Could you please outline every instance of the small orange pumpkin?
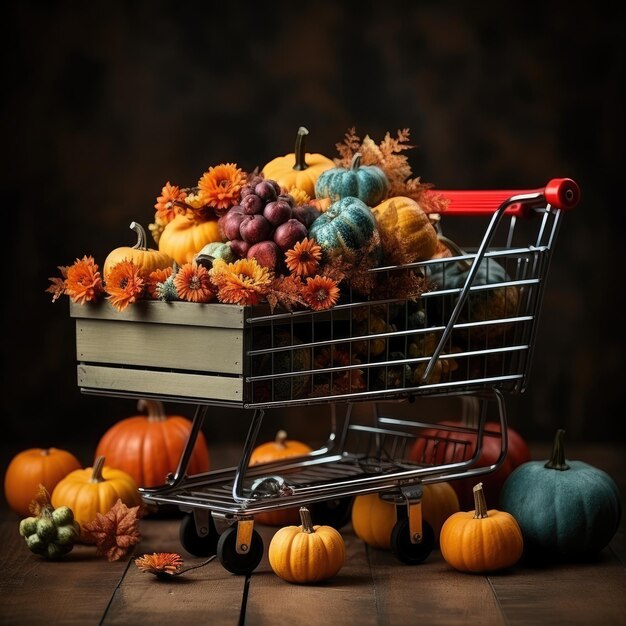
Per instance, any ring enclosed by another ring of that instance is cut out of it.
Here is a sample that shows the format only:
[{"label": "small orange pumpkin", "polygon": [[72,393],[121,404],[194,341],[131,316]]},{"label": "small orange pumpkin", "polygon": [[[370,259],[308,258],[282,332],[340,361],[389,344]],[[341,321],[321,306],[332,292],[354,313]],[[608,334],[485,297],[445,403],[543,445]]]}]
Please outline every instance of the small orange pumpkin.
[{"label": "small orange pumpkin", "polygon": [[495,571],[511,567],[521,558],[523,551],[523,539],[521,530],[515,518],[507,512],[496,510],[488,510],[481,482],[473,488],[476,510],[456,513],[447,519],[441,530],[440,547],[442,555],[448,564],[459,571],[475,573]]},{"label": "small orange pumpkin", "polygon": [[274,180],[283,188],[288,191],[294,187],[303,191],[312,199],[315,195],[315,183],[322,172],[335,167],[335,163],[330,159],[318,153],[305,153],[305,138],[309,132],[305,127],[300,127],[297,134],[294,152],[281,157],[276,157],[263,167],[262,172],[265,178]]},{"label": "small orange pumpkin", "polygon": [[[280,429],[276,435],[275,440],[261,444],[253,450],[250,461],[250,466],[305,455],[312,451],[311,447],[302,442],[294,440],[288,440],[286,431]],[[272,526],[282,526],[292,524],[296,524],[300,519],[298,507],[260,513],[255,516],[255,521],[264,524]]]},{"label": "small orange pumpkin", "polygon": [[69,474],[56,485],[51,497],[52,505],[56,508],[67,506],[73,511],[75,520],[83,526],[95,519],[97,513],[106,514],[120,498],[127,507],[133,507],[142,503],[136,484],[130,475],[120,470],[105,466],[105,457],[99,457],[92,467],[74,471]]},{"label": "small orange pumpkin", "polygon": [[69,452],[55,448],[31,448],[18,453],[10,462],[5,474],[4,483],[5,496],[10,508],[23,517],[30,516],[29,506],[37,493],[39,484],[43,485],[48,492],[52,493],[58,482],[74,470],[81,469],[81,464],[75,456]]},{"label": "small orange pumpkin", "polygon": [[273,571],[281,578],[289,582],[302,584],[319,582],[335,576],[341,569],[345,561],[345,545],[341,534],[335,529],[330,526],[313,525],[309,510],[305,507],[301,507],[299,511],[301,520],[301,526],[295,525],[284,527],[277,531],[271,541],[268,552],[269,561]]},{"label": "small orange pumpkin", "polygon": [[117,264],[123,261],[131,261],[140,268],[140,271],[143,276],[147,276],[153,271],[159,269],[164,269],[173,265],[173,258],[169,255],[161,251],[148,248],[147,243],[146,233],[143,227],[139,223],[132,221],[129,227],[137,233],[137,241],[135,245],[131,247],[127,246],[120,247],[111,251],[106,258],[103,267],[103,275],[105,282],[112,268]]},{"label": "small orange pumpkin", "polygon": [[164,227],[160,236],[158,244],[160,251],[170,256],[180,265],[193,261],[196,254],[206,245],[210,243],[223,241],[217,220],[211,219],[204,221],[198,221],[183,214],[179,214]]},{"label": "small orange pumpkin", "polygon": [[[168,474],[175,471],[189,435],[192,424],[186,417],[175,415],[166,415],[162,403],[157,400],[140,399],[138,403],[138,410],[147,410],[148,414],[129,417],[118,422],[106,431],[98,443],[96,450],[96,457],[105,456],[111,466],[124,471],[131,475],[138,486],[151,487],[164,484]],[[209,452],[204,434],[200,431],[191,455],[187,471],[191,475],[209,471],[210,467]]]}]

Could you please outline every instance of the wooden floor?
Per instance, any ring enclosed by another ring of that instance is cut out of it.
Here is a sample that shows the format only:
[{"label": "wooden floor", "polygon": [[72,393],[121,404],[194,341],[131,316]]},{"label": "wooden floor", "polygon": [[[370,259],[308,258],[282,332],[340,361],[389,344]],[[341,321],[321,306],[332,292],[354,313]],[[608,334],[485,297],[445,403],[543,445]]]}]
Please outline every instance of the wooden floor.
[{"label": "wooden floor", "polygon": [[[332,626],[472,624],[484,626],[504,624],[626,625],[626,558],[623,521],[619,532],[599,557],[591,562],[560,564],[541,567],[522,562],[510,571],[496,575],[466,575],[450,569],[436,549],[422,566],[403,566],[389,553],[366,547],[347,526],[342,532],[348,549],[345,566],[333,580],[316,586],[299,586],[286,583],[273,574],[267,560],[267,547],[275,529],[256,525],[266,544],[264,560],[250,577],[229,574],[217,560],[176,579],[161,581],[138,570],[132,558],[113,564],[95,556],[93,547],[78,546],[61,562],[48,562],[30,554],[18,533],[18,517],[4,508],[0,514],[0,624],[36,626],[40,624],[172,625],[307,625],[328,624]],[[134,556],[155,552],[179,552],[188,566],[203,560],[189,556],[181,547],[178,538],[179,518],[147,518],[141,521],[142,542],[135,549]],[[579,458],[608,471],[617,482],[625,502],[626,460],[623,447],[569,445],[569,458]],[[546,458],[546,446],[533,446],[533,458]]]}]

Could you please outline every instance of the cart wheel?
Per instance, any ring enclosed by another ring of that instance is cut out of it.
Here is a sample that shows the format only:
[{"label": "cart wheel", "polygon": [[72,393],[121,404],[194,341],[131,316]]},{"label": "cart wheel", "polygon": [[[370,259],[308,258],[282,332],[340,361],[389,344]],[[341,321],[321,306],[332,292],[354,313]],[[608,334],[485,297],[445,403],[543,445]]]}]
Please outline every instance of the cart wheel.
[{"label": "cart wheel", "polygon": [[311,514],[314,524],[319,525],[327,525],[339,530],[350,521],[353,501],[353,497],[345,497],[327,500],[314,503],[311,508]]},{"label": "cart wheel", "polygon": [[193,514],[185,514],[181,522],[179,530],[179,535],[180,543],[186,551],[195,556],[202,557],[214,556],[217,552],[217,547],[219,536],[212,517],[209,512],[209,526],[208,533],[204,536],[198,535]]},{"label": "cart wheel", "polygon": [[430,525],[426,522],[422,522],[422,541],[419,543],[411,543],[410,538],[409,521],[407,517],[399,520],[394,526],[391,536],[391,550],[395,557],[402,562],[411,565],[419,564],[425,560],[434,548],[435,540],[434,533]]},{"label": "cart wheel", "polygon": [[260,564],[263,554],[264,548],[262,539],[259,533],[255,530],[252,531],[250,544],[248,552],[244,554],[240,554],[236,552],[237,525],[235,524],[223,532],[220,537],[217,546],[217,557],[225,569],[234,574],[242,575],[251,573]]}]

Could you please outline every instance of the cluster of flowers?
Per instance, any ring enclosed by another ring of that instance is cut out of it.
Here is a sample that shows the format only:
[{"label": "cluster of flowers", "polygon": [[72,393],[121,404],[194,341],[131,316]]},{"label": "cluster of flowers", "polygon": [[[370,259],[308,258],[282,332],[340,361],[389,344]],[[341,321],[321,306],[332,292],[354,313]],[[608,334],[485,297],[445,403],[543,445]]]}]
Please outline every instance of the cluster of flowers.
[{"label": "cluster of flowers", "polygon": [[97,264],[90,255],[77,260],[70,266],[59,266],[61,277],[50,277],[51,284],[46,291],[52,294],[53,302],[65,294],[78,305],[97,301],[104,297],[120,312],[142,298],[169,301],[178,300],[198,303],[219,302],[247,306],[266,301],[273,307],[280,304],[288,308],[299,305],[316,311],[330,308],[336,304],[340,295],[338,283],[333,277],[317,274],[322,255],[320,246],[312,239],[306,238],[284,254],[289,275],[278,275],[258,264],[255,259],[241,259],[231,263],[216,259],[210,269],[194,261],[182,265],[156,270],[145,275],[140,267],[130,259],[114,265],[104,282]]}]

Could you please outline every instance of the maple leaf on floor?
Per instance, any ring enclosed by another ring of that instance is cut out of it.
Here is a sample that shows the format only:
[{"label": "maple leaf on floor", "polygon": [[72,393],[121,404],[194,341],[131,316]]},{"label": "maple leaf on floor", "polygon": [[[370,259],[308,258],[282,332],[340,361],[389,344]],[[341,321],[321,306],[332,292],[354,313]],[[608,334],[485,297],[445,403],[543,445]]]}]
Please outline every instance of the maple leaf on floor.
[{"label": "maple leaf on floor", "polygon": [[86,540],[91,540],[96,546],[98,555],[105,556],[110,562],[117,561],[127,554],[129,550],[142,539],[138,529],[138,524],[140,516],[140,506],[129,508],[119,498],[114,506],[105,514],[97,513],[95,520],[84,525],[85,535]]}]

